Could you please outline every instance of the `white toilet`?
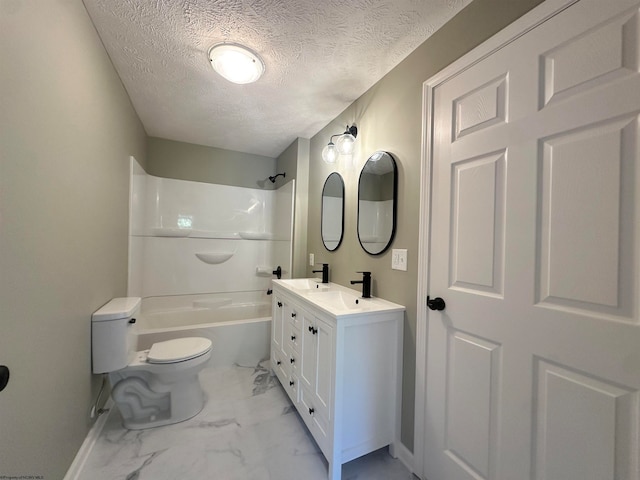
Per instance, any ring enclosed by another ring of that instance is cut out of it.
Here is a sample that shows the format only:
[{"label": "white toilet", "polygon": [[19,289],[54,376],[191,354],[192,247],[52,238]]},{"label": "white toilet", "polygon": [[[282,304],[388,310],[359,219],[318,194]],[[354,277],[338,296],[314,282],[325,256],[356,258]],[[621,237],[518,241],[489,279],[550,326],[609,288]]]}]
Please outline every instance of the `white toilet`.
[{"label": "white toilet", "polygon": [[194,416],[203,409],[205,397],[197,375],[211,357],[212,342],[208,339],[196,337],[182,338],[156,343],[149,350],[137,351],[137,331],[136,316],[139,315],[141,299],[137,297],[114,298],[92,315],[92,352],[93,372],[97,374],[108,373],[112,389],[112,396],[122,415],[124,428],[141,429],[181,422]]}]

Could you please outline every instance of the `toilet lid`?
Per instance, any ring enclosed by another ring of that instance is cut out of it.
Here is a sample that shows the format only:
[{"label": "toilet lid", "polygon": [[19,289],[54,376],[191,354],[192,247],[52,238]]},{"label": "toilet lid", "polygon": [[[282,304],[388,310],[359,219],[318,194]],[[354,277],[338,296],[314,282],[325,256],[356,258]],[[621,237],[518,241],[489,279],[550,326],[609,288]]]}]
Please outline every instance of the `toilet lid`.
[{"label": "toilet lid", "polygon": [[188,360],[203,355],[211,349],[213,343],[209,339],[198,337],[189,337],[160,342],[153,344],[147,356],[147,361],[151,363],[173,363]]}]

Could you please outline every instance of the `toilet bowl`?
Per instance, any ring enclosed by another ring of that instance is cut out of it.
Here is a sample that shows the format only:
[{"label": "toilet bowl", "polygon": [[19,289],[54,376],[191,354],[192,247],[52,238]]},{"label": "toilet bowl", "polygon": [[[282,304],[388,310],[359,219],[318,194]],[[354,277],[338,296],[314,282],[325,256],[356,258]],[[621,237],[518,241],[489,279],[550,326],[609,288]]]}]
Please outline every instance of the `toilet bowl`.
[{"label": "toilet bowl", "polygon": [[182,338],[156,343],[149,350],[135,351],[137,340],[137,317],[140,307],[140,298],[115,298],[92,315],[92,356],[94,373],[108,373],[112,389],[112,396],[121,414],[124,427],[130,429],[141,429],[181,422],[194,416],[204,408],[205,396],[199,381],[198,374],[210,359],[212,344],[209,339],[197,337]]}]

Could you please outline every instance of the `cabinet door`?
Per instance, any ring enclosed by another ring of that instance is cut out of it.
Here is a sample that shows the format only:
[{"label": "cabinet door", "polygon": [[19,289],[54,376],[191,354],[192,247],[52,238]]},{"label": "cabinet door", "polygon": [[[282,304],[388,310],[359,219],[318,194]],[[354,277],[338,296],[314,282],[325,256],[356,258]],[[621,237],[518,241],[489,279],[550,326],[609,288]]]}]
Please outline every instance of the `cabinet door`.
[{"label": "cabinet door", "polygon": [[316,399],[317,408],[321,408],[328,419],[331,419],[331,408],[333,388],[334,339],[334,327],[330,324],[320,319],[316,319],[315,325],[316,349],[316,360],[315,383],[313,392]]},{"label": "cabinet door", "polygon": [[302,364],[300,370],[300,381],[303,387],[305,387],[311,392],[315,392],[317,361],[317,343],[316,324],[315,318],[311,315],[301,311],[300,320],[301,320],[302,352]]},{"label": "cabinet door", "polygon": [[334,337],[334,329],[332,325],[309,314],[304,312],[302,326],[302,364],[300,372],[300,380],[303,386],[313,395],[315,408],[322,411],[327,418],[331,418],[330,409],[333,387]]},{"label": "cabinet door", "polygon": [[284,317],[284,300],[279,296],[274,294],[272,308],[272,346],[280,352],[282,352],[284,343],[283,340],[285,318]]}]

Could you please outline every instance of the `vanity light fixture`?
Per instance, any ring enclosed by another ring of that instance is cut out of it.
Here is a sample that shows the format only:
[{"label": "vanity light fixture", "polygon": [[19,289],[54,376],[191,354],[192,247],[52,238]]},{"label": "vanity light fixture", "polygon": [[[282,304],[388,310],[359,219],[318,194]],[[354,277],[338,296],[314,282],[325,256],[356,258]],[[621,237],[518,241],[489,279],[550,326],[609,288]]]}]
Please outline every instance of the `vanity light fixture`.
[{"label": "vanity light fixture", "polygon": [[[322,152],[322,157],[325,162],[331,164],[335,163],[339,155],[349,155],[353,153],[354,146],[357,135],[357,128],[355,125],[349,126],[347,125],[345,132],[341,134],[335,134],[330,137],[330,141],[324,148]],[[335,137],[339,137],[334,145],[333,138]]]},{"label": "vanity light fixture", "polygon": [[209,50],[208,55],[213,69],[224,78],[236,84],[246,84],[255,82],[261,77],[265,70],[264,63],[257,53],[242,45],[234,43],[225,43],[214,44]]}]

